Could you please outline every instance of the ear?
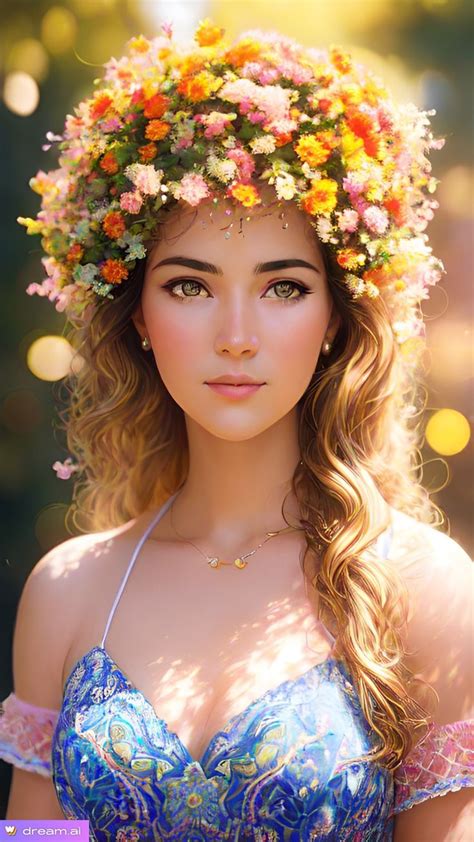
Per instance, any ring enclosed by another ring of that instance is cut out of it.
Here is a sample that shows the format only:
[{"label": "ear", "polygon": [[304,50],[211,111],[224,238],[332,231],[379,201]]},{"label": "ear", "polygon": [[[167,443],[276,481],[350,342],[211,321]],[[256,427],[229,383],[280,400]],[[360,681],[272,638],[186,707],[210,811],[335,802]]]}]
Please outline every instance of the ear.
[{"label": "ear", "polygon": [[146,325],[144,319],[141,300],[132,314],[131,318],[137,331],[142,339],[147,333]]},{"label": "ear", "polygon": [[333,343],[340,327],[342,321],[340,315],[333,301],[332,306],[331,315],[326,330],[325,339],[330,342]]}]

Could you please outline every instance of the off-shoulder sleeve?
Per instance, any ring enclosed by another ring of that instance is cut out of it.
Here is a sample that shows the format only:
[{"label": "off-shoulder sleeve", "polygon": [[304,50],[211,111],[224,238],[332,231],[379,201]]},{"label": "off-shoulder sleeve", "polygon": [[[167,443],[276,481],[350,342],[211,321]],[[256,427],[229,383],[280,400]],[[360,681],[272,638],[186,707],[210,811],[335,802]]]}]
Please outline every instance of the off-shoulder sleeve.
[{"label": "off-shoulder sleeve", "polygon": [[35,706],[20,699],[12,692],[4,701],[0,702],[0,758],[24,770],[38,773],[46,777],[51,776],[51,750],[52,738],[59,714],[57,710]]},{"label": "off-shoulder sleeve", "polygon": [[442,725],[432,723],[425,737],[417,744],[394,774],[394,805],[392,813],[402,812],[427,799],[466,787],[474,787],[474,719],[470,719]]}]

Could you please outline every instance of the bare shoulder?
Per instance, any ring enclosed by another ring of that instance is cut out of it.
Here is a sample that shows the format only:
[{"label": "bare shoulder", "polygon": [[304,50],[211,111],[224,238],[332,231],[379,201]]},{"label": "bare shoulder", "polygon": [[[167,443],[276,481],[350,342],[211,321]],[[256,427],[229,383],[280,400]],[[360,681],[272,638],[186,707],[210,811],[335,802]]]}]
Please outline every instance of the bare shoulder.
[{"label": "bare shoulder", "polygon": [[407,662],[411,669],[435,689],[439,699],[433,712],[437,722],[445,723],[474,717],[473,637],[474,633],[472,602],[474,579],[474,566],[469,555],[457,540],[440,530],[398,511],[393,514],[394,538],[389,557],[395,564],[407,589],[409,611],[406,632]]},{"label": "bare shoulder", "polygon": [[62,697],[62,667],[76,626],[99,569],[104,569],[104,562],[120,544],[121,536],[133,529],[134,520],[126,524],[107,531],[75,536],[54,547],[39,560],[29,574],[23,587],[17,610],[13,642],[13,663],[14,691],[18,697],[35,705],[52,709],[59,709]]}]

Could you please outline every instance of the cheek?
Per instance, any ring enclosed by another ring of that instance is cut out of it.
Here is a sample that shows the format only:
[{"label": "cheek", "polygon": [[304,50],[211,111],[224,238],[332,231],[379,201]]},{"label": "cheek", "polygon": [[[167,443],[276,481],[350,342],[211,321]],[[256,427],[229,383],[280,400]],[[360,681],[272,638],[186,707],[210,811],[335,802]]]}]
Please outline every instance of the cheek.
[{"label": "cheek", "polygon": [[295,369],[299,375],[305,376],[308,372],[312,373],[316,365],[329,319],[330,313],[330,306],[324,302],[318,301],[313,303],[305,302],[295,305],[295,312],[286,320],[284,331],[280,328],[279,332],[273,331],[278,340],[274,344],[274,353],[287,369]]}]

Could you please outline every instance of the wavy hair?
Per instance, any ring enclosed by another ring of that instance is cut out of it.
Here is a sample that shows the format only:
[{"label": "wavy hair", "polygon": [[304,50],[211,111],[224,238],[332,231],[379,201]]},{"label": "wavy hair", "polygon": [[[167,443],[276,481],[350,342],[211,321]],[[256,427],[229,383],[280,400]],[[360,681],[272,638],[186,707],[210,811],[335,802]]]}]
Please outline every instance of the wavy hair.
[{"label": "wavy hair", "polygon": [[[310,384],[298,403],[298,432],[301,458],[290,485],[298,501],[307,545],[301,565],[306,578],[318,592],[318,617],[336,630],[338,649],[354,678],[364,716],[378,737],[376,746],[360,760],[372,759],[394,771],[416,743],[417,730],[429,724],[429,714],[410,693],[414,677],[402,661],[406,653],[402,632],[408,613],[408,594],[399,574],[373,550],[376,539],[390,524],[389,506],[415,517],[418,521],[440,525],[445,518],[421,484],[420,421],[424,406],[417,393],[422,382],[406,363],[394,337],[383,298],[352,300],[333,257],[322,243],[330,291],[342,321],[330,354],[319,360]],[[143,259],[115,302],[101,301],[86,318],[72,317],[66,330],[81,363],[64,383],[67,392],[66,407],[60,414],[69,450],[81,467],[66,522],[71,531],[88,532],[111,528],[162,504],[185,483],[188,467],[188,449],[184,413],[165,387],[152,354],[144,354],[131,317],[141,297],[145,266]],[[309,574],[305,567],[307,558],[316,559]]]}]

